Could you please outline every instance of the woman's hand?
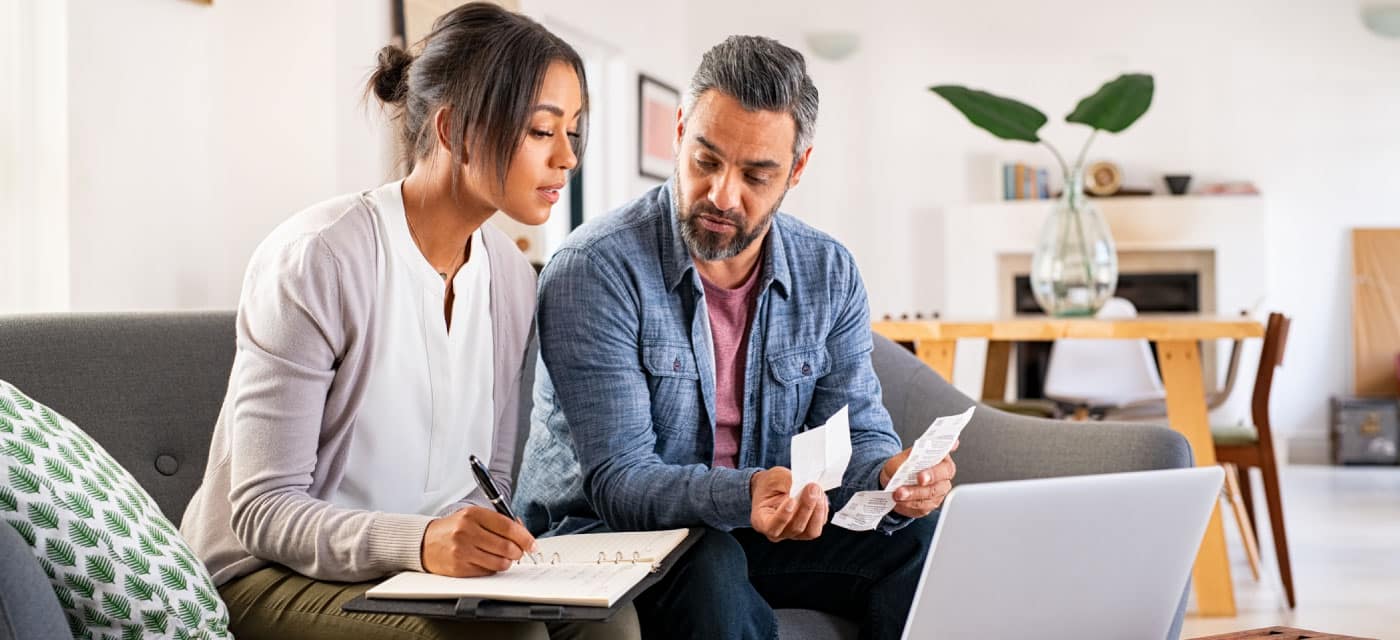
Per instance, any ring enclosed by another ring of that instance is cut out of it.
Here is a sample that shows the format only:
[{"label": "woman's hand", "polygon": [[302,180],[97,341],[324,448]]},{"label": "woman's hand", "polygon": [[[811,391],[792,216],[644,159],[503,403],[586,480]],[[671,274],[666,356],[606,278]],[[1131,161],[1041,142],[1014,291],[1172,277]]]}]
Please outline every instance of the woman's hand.
[{"label": "woman's hand", "polygon": [[421,559],[424,570],[431,573],[456,577],[472,577],[490,575],[507,569],[527,551],[535,549],[535,539],[521,524],[494,511],[473,505],[464,508],[450,515],[430,521],[422,541]]}]

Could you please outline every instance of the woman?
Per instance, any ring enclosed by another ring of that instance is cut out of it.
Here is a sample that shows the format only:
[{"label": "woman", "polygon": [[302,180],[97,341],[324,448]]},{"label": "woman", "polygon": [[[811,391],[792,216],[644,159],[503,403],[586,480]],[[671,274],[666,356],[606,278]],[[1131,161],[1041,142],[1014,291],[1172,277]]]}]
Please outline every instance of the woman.
[{"label": "woman", "polygon": [[[396,111],[411,171],[403,181],[320,203],[282,223],[256,250],[245,277],[237,319],[237,352],[203,483],[185,514],[181,530],[209,568],[230,610],[231,628],[239,638],[544,637],[544,626],[343,613],[340,606],[389,573],[414,569],[452,576],[479,576],[505,570],[535,543],[523,526],[493,511],[471,474],[468,453],[486,459],[495,482],[509,493],[517,444],[525,437],[517,404],[535,300],[534,271],[503,233],[483,224],[498,210],[523,224],[543,223],[577,161],[587,109],[583,64],[573,48],[529,19],[485,3],[469,3],[439,18],[416,58],[395,45],[383,49],[368,89]],[[609,625],[554,627],[557,636],[637,636],[635,615],[629,610]]]}]

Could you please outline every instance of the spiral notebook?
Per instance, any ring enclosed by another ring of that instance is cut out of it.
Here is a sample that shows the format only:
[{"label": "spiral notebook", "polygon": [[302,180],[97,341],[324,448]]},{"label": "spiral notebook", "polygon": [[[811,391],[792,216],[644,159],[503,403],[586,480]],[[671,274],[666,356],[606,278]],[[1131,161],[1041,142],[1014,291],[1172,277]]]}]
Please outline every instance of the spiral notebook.
[{"label": "spiral notebook", "polygon": [[687,538],[688,529],[662,531],[577,534],[538,539],[538,551],[522,559],[508,570],[489,576],[470,578],[457,578],[417,572],[401,573],[370,589],[364,595],[369,599],[426,600],[472,598],[546,604],[603,607],[611,607],[634,587],[659,567],[669,554]]}]

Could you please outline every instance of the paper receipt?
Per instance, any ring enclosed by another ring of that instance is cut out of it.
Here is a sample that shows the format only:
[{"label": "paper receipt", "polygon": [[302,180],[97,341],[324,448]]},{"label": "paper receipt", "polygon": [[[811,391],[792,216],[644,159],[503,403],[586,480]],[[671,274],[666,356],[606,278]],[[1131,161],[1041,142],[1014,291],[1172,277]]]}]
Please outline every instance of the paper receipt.
[{"label": "paper receipt", "polygon": [[941,462],[948,454],[973,415],[975,406],[960,414],[936,419],[915,442],[908,457],[891,478],[883,491],[858,491],[832,519],[832,524],[854,531],[873,530],[879,523],[896,505],[892,495],[896,489],[914,482],[917,474]]}]

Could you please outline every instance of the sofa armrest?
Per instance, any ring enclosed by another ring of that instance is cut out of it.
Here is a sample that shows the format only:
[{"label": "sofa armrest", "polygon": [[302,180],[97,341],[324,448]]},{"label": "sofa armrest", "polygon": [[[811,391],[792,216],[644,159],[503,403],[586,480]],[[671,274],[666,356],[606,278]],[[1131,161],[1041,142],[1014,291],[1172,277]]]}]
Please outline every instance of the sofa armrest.
[{"label": "sofa armrest", "polygon": [[0,640],[20,639],[29,640],[58,640],[72,638],[71,632],[49,582],[36,561],[32,550],[14,529],[0,521]]}]

